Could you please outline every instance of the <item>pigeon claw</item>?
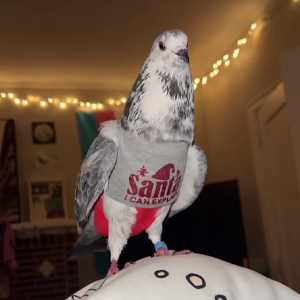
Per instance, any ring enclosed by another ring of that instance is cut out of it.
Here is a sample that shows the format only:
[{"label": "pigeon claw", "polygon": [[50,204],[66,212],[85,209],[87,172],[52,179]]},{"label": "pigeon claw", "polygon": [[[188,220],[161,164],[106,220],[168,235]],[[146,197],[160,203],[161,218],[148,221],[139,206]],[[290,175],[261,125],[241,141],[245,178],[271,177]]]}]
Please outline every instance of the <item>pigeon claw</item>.
[{"label": "pigeon claw", "polygon": [[106,277],[110,277],[119,272],[118,265],[117,261],[116,260],[112,260],[111,265],[109,269]]}]

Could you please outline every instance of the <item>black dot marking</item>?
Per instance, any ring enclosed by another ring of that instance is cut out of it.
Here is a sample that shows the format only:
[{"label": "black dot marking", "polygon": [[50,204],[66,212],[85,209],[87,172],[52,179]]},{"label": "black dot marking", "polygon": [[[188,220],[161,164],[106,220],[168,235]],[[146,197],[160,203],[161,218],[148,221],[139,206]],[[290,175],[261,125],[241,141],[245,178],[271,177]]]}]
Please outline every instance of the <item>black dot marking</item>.
[{"label": "black dot marking", "polygon": [[227,300],[227,297],[223,295],[216,295],[215,298],[215,300]]},{"label": "black dot marking", "polygon": [[154,272],[154,275],[158,278],[165,278],[170,275],[169,274],[166,270],[165,270],[158,270]]},{"label": "black dot marking", "polygon": [[206,283],[203,277],[199,275],[194,273],[191,273],[186,276],[187,281],[195,288],[198,289],[202,289],[206,287]]}]

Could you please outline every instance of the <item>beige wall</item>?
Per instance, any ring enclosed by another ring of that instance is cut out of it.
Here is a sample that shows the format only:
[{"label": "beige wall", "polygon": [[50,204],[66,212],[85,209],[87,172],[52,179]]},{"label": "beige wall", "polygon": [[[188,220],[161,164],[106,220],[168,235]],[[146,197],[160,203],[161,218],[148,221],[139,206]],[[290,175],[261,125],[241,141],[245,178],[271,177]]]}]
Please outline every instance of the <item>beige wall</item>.
[{"label": "beige wall", "polygon": [[231,63],[229,68],[220,70],[220,73],[205,86],[200,86],[197,96],[196,110],[201,110],[205,117],[204,122],[205,132],[198,128],[198,132],[205,133],[204,146],[208,156],[209,168],[208,182],[221,181],[235,178],[239,180],[242,206],[247,241],[250,256],[265,256],[265,251],[260,211],[249,137],[246,119],[246,104],[254,99],[271,84],[280,79],[280,58],[285,51],[300,44],[300,7],[288,0],[286,5],[282,9],[275,10],[270,19],[264,23],[261,29],[258,27],[255,33],[241,50],[239,57]]},{"label": "beige wall", "polygon": [[[11,118],[15,119],[19,178],[20,184],[22,221],[29,221],[28,194],[27,183],[31,180],[42,180],[61,179],[65,181],[68,210],[70,218],[74,218],[74,194],[77,177],[81,162],[81,150],[78,133],[76,117],[74,109],[70,108],[64,110],[54,107],[42,108],[35,104],[29,105],[28,107],[16,106],[11,100],[3,99],[0,104],[0,118]],[[76,97],[81,100],[86,101],[97,102],[111,97],[116,99],[127,95],[129,92],[103,91],[97,91],[55,90],[9,89],[1,88],[0,92],[6,92],[10,91],[16,94],[19,98],[24,98],[28,95],[59,97]],[[41,145],[35,145],[32,143],[31,130],[31,122],[47,121],[55,123],[57,139],[57,144]],[[34,165],[35,154],[40,151],[55,154],[59,156],[59,162],[55,168],[47,171],[36,169]]]}]

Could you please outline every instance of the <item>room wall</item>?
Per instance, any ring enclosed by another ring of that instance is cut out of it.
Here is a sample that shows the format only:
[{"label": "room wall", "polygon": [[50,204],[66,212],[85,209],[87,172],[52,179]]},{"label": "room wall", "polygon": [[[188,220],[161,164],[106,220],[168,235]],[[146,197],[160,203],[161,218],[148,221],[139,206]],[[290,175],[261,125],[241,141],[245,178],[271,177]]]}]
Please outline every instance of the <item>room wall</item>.
[{"label": "room wall", "polygon": [[[74,194],[77,177],[81,162],[81,149],[79,139],[75,110],[70,107],[66,109],[61,109],[55,106],[50,106],[43,108],[36,104],[31,104],[25,107],[20,105],[15,105],[13,101],[7,99],[3,99],[0,104],[0,118],[11,118],[15,120],[19,178],[21,205],[21,218],[23,222],[29,221],[28,190],[28,181],[33,180],[42,180],[61,179],[65,182],[68,213],[69,218],[74,218]],[[79,100],[94,102],[102,102],[105,104],[106,99],[111,98],[118,99],[129,94],[125,91],[106,91],[84,90],[61,90],[17,89],[9,89],[1,88],[0,92],[12,92],[21,99],[26,97],[27,95],[40,96],[44,99],[48,97],[58,97],[61,99],[67,97],[75,97]],[[32,143],[31,128],[31,123],[42,121],[55,122],[57,142],[55,144],[43,145],[35,145]],[[58,155],[59,159],[57,167],[47,170],[38,170],[34,165],[35,154],[40,151]]]},{"label": "room wall", "polygon": [[283,53],[293,47],[300,45],[300,37],[299,33],[300,23],[300,4],[295,2],[287,1],[285,6],[274,9],[263,22],[258,23],[258,27],[245,46],[241,47],[241,51],[237,59],[231,59],[231,65],[227,68],[222,68],[217,76],[208,81],[207,85],[199,87],[196,110],[201,110],[205,116],[203,120],[204,147],[208,155],[209,169],[208,181],[213,182],[227,180],[235,178],[239,180],[242,206],[249,255],[253,257],[260,257],[265,256],[265,250],[261,217],[256,183],[248,130],[246,120],[246,104],[252,101],[271,84],[280,79],[280,59]]}]

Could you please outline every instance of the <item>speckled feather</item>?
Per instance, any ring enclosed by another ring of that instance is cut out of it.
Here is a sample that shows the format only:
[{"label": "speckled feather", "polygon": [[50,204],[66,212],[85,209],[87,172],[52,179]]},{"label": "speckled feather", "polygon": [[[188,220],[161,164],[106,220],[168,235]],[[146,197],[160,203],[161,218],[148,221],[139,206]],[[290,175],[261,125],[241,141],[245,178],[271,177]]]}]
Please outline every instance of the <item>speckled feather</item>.
[{"label": "speckled feather", "polygon": [[99,195],[103,193],[105,186],[116,163],[117,157],[117,146],[113,140],[106,137],[100,132],[92,144],[82,164],[78,177],[78,181],[75,193],[75,211],[79,226],[83,228],[94,205],[98,199]]}]

